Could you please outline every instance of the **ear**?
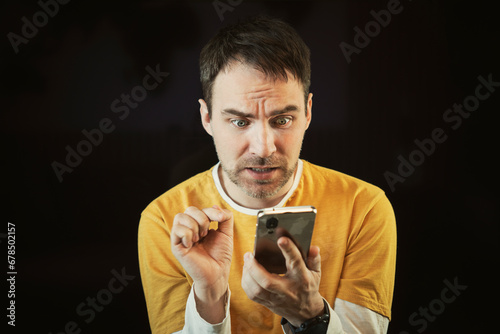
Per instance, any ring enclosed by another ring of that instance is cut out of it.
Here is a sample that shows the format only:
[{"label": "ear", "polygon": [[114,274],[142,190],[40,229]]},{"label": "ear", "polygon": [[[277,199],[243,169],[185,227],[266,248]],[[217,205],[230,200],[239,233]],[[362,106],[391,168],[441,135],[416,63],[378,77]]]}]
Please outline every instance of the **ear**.
[{"label": "ear", "polygon": [[206,103],[203,99],[199,99],[198,101],[200,104],[200,112],[202,124],[204,128],[209,135],[213,136],[213,134],[211,124],[211,120],[210,116],[208,112],[208,107]]},{"label": "ear", "polygon": [[306,119],[306,130],[307,130],[309,126],[312,119],[312,100],[313,94],[309,92],[308,99],[306,107],[307,108]]}]

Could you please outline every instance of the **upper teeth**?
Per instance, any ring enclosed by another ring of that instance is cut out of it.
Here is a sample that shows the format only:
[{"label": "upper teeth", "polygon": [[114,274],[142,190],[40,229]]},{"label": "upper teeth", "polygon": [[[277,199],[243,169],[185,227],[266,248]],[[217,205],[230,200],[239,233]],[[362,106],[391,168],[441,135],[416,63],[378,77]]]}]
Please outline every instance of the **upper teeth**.
[{"label": "upper teeth", "polygon": [[267,171],[271,169],[272,168],[251,168],[255,171],[261,172],[263,171]]}]

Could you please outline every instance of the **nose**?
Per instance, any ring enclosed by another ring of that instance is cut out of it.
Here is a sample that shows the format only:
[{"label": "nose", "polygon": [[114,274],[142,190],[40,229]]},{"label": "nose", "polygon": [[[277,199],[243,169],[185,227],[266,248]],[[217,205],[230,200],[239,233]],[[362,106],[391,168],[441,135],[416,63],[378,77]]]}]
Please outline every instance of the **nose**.
[{"label": "nose", "polygon": [[265,125],[260,126],[255,126],[253,132],[249,133],[250,137],[250,153],[262,158],[266,158],[272,155],[276,150],[275,139],[275,135],[272,129]]}]

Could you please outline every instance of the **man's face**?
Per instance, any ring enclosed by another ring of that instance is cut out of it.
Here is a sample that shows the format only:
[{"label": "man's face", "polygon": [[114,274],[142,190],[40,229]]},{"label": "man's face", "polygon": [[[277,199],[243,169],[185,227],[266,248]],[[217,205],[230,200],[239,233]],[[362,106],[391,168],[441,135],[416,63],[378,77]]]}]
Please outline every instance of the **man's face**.
[{"label": "man's face", "polygon": [[312,95],[310,93],[306,106],[302,84],[289,75],[287,81],[269,79],[261,72],[249,66],[235,62],[216,77],[213,87],[212,98],[212,114],[210,119],[205,101],[200,100],[202,121],[206,130],[213,138],[222,169],[222,181],[226,191],[237,203],[251,207],[248,200],[256,199],[272,205],[276,204],[289,189],[293,181],[292,177],[296,169],[304,134],[311,120]]}]

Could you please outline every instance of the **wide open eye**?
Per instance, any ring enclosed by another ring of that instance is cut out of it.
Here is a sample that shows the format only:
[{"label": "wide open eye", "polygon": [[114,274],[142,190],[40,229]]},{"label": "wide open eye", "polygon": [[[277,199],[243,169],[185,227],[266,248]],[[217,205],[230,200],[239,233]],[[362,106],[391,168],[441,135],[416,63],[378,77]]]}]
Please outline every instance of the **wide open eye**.
[{"label": "wide open eye", "polygon": [[242,128],[248,125],[248,122],[242,119],[233,119],[235,120],[231,120],[231,123],[237,127],[240,128]]},{"label": "wide open eye", "polygon": [[292,120],[292,118],[290,117],[278,117],[273,120],[275,126],[280,127],[286,127],[290,125]]}]

